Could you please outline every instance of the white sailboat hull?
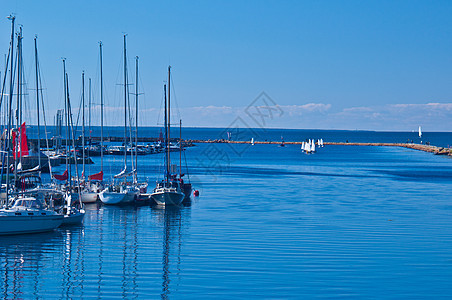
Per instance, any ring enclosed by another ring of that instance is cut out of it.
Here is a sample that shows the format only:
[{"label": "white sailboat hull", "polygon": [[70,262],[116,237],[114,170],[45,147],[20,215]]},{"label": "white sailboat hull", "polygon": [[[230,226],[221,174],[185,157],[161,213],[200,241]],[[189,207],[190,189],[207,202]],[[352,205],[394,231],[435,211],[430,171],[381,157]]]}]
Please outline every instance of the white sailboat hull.
[{"label": "white sailboat hull", "polygon": [[85,215],[85,211],[83,210],[68,214],[70,215],[64,215],[62,225],[72,225],[81,224],[83,220]]},{"label": "white sailboat hull", "polygon": [[85,193],[81,193],[81,197],[82,203],[95,203],[97,201],[98,197],[98,193],[92,192],[87,192]]},{"label": "white sailboat hull", "polygon": [[159,205],[180,205],[184,199],[186,195],[180,192],[158,191],[160,192],[155,192],[151,194],[151,198]]},{"label": "white sailboat hull", "polygon": [[9,235],[18,234],[35,233],[42,232],[51,231],[55,229],[61,225],[63,221],[63,216],[55,214],[51,215],[23,216],[0,216],[0,235]]},{"label": "white sailboat hull", "polygon": [[109,192],[105,190],[99,194],[99,197],[102,203],[109,205],[115,205],[132,203],[135,200],[137,193],[133,191],[117,192]]},{"label": "white sailboat hull", "polygon": [[112,192],[108,192],[104,190],[99,195],[99,197],[102,203],[107,204],[113,205],[122,203],[125,197],[125,195],[124,193]]}]

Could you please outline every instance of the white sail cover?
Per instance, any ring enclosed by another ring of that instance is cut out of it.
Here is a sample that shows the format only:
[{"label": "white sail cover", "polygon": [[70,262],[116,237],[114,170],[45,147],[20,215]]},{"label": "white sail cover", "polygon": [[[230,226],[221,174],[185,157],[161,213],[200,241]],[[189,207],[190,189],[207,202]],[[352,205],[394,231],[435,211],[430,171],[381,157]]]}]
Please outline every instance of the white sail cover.
[{"label": "white sail cover", "polygon": [[115,175],[114,174],[114,178],[123,178],[128,176],[127,171],[127,167],[125,166],[123,170],[119,173]]},{"label": "white sail cover", "polygon": [[135,169],[134,169],[125,176],[134,176],[132,175],[136,174],[137,170]]}]

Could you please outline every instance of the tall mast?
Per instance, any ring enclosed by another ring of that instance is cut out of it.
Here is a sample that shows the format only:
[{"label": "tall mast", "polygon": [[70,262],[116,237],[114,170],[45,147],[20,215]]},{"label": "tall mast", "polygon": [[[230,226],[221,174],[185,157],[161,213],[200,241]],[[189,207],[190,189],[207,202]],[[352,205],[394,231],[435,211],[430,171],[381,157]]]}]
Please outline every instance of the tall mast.
[{"label": "tall mast", "polygon": [[[14,177],[16,182],[17,176],[18,162],[21,162],[22,152],[22,147],[18,146],[22,144],[22,133],[20,121],[19,117],[21,109],[21,84],[22,86],[21,79],[22,79],[21,74],[21,52],[22,32],[22,28],[23,27],[19,26],[19,32],[17,40],[17,98],[15,115],[16,117],[16,127],[18,130],[15,141],[14,150],[15,154],[14,173]],[[19,152],[17,151],[19,147]]]},{"label": "tall mast", "polygon": [[83,161],[82,166],[82,177],[84,180],[85,172],[85,82],[85,74],[83,70],[82,75],[82,157]]},{"label": "tall mast", "polygon": [[[70,138],[69,133],[73,134],[73,131],[70,131],[70,125],[71,116],[70,105],[69,90],[68,75],[67,72],[65,76],[66,80],[66,105],[67,109],[66,113],[67,127],[66,148],[67,149],[66,162],[68,164],[69,146],[69,140]],[[71,185],[72,185],[72,172],[71,164],[69,164],[69,174],[68,179]],[[74,152],[74,159],[76,165],[77,163],[77,159],[75,151]]]},{"label": "tall mast", "polygon": [[[70,123],[71,133],[72,147],[73,147],[75,151],[75,140],[73,124],[71,108],[69,94],[69,90],[68,75],[66,74],[67,97],[68,117],[69,125]],[[76,176],[76,183],[79,188],[80,186],[80,182],[78,174],[78,171],[77,158],[74,151],[74,160]],[[77,189],[78,193],[78,198],[81,208],[83,205],[81,199],[80,188]],[[70,169],[69,176],[68,176],[72,182],[71,172],[71,170]]]},{"label": "tall mast", "polygon": [[89,91],[88,108],[89,108],[88,112],[88,116],[89,122],[88,120],[89,134],[89,144],[91,144],[91,129],[92,131],[91,124],[91,78],[89,78]]},{"label": "tall mast", "polygon": [[11,15],[7,18],[12,21],[11,38],[11,53],[10,60],[11,64],[10,71],[10,89],[8,105],[8,112],[7,117],[8,115],[7,132],[7,146],[6,148],[7,152],[6,154],[7,158],[7,162],[6,185],[6,201],[8,206],[9,187],[10,155],[10,148],[11,144],[10,140],[11,124],[12,107],[13,91],[13,74],[14,40],[14,32],[15,16]]},{"label": "tall mast", "polygon": [[100,90],[101,114],[101,170],[103,173],[103,146],[104,148],[103,141],[103,96],[103,82],[102,63],[102,43],[100,40],[99,44],[100,50]]},{"label": "tall mast", "polygon": [[[165,150],[168,148],[168,139],[167,112],[167,102],[166,85],[164,85],[164,117],[165,137],[165,142],[164,144]],[[169,151],[165,151],[165,156],[166,170],[166,180],[168,183],[169,179],[169,161],[168,163],[169,156]]]},{"label": "tall mast", "polygon": [[[19,109],[21,104],[20,103],[21,89],[20,91],[21,83],[21,40],[22,28],[20,25],[19,30],[19,32],[17,40],[17,94],[16,111],[15,115],[16,119],[16,126],[18,129],[20,125],[19,122]],[[17,157],[16,155],[16,159],[17,161]]]},{"label": "tall mast", "polygon": [[136,184],[137,182],[137,170],[138,164],[137,166],[138,146],[138,94],[138,62],[139,58],[140,57],[136,56],[136,89],[135,93],[136,99],[136,106],[135,110],[136,116],[135,121],[136,125],[135,140],[135,167],[134,180]]},{"label": "tall mast", "polygon": [[[68,98],[67,76],[66,71],[65,58],[63,58],[63,63],[64,83],[64,97],[65,111],[65,115],[66,135],[65,143],[66,161],[66,170],[68,170],[68,161],[69,155],[68,140],[69,134],[68,119],[67,96]],[[69,176],[66,182],[67,184],[69,181]]]},{"label": "tall mast", "polygon": [[128,168],[127,167],[127,66],[126,45],[126,36],[124,33],[124,169]]},{"label": "tall mast", "polygon": [[36,96],[37,114],[37,118],[38,138],[37,145],[38,153],[38,159],[39,171],[41,168],[41,158],[40,151],[41,147],[40,142],[40,120],[39,99],[39,90],[38,69],[38,63],[37,42],[37,38],[36,35],[34,39],[35,51],[35,66],[36,86]]},{"label": "tall mast", "polygon": [[180,179],[182,174],[181,172],[182,168],[181,170],[181,164],[182,148],[182,144],[181,131],[182,121],[180,118],[180,130],[179,147],[179,156],[180,160],[179,165],[179,177]]},{"label": "tall mast", "polygon": [[168,66],[168,101],[167,118],[167,122],[168,132],[167,136],[168,142],[167,146],[168,160],[169,171],[171,167],[170,152],[170,112],[170,81],[171,79],[170,74],[171,66]]}]

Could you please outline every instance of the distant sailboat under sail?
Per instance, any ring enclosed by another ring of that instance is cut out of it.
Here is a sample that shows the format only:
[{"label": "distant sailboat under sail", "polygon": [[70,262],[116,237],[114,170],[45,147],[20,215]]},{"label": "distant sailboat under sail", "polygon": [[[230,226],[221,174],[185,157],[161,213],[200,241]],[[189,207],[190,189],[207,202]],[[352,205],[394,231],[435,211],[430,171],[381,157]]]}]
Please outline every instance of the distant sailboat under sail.
[{"label": "distant sailboat under sail", "polygon": [[419,133],[419,138],[423,137],[422,136],[421,126],[419,126],[418,135]]}]

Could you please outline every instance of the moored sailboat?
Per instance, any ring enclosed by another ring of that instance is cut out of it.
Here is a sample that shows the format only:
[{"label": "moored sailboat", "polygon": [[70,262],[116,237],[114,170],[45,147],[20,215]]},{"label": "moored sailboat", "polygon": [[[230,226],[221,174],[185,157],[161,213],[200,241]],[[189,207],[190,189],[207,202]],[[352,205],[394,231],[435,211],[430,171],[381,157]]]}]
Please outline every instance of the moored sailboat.
[{"label": "moored sailboat", "polygon": [[175,174],[171,169],[171,162],[169,142],[170,140],[170,91],[171,69],[169,65],[168,70],[168,98],[166,92],[166,85],[164,85],[164,94],[165,108],[164,115],[165,137],[165,168],[164,179],[157,182],[156,186],[151,194],[151,198],[159,205],[180,205],[185,197],[183,186],[182,179]]},{"label": "moored sailboat", "polygon": [[[111,205],[128,204],[132,203],[136,198],[138,194],[137,187],[125,181],[120,183],[110,185],[106,187],[99,193],[99,197],[102,203]],[[114,176],[114,179],[124,179],[135,174],[136,169],[128,170],[127,163],[127,117],[128,91],[127,61],[126,48],[126,35],[124,35],[124,167],[121,172]]]},{"label": "moored sailboat", "polygon": [[54,230],[62,224],[64,216],[50,209],[47,209],[44,203],[34,197],[28,196],[19,196],[11,207],[0,209],[0,235],[35,233]]}]

